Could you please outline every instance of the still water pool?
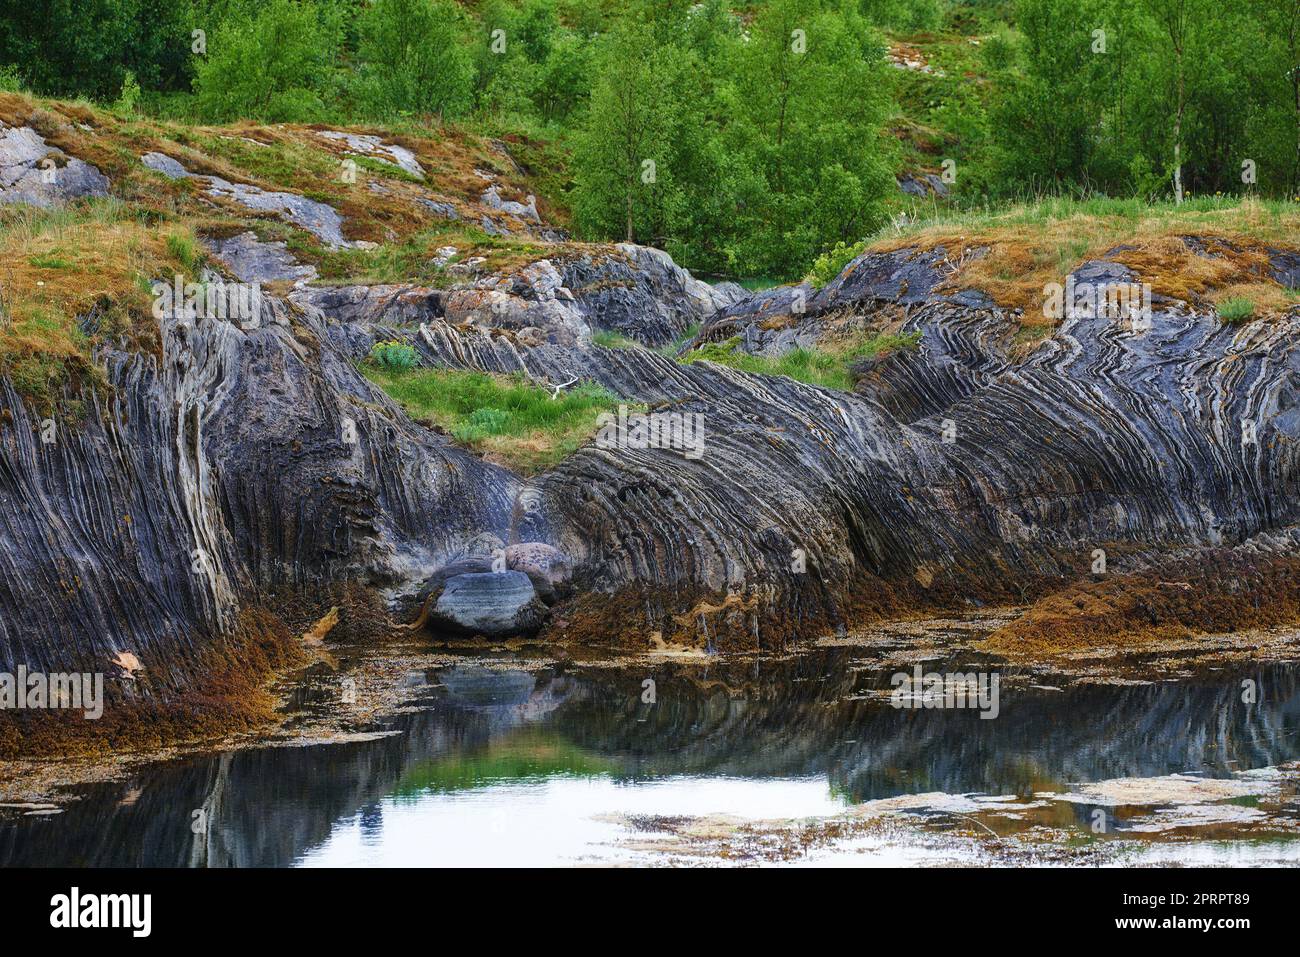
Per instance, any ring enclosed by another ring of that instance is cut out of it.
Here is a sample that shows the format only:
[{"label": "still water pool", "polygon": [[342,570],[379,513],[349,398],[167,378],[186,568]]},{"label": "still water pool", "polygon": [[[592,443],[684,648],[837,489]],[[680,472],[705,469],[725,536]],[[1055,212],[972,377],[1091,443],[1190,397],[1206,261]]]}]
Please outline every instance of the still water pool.
[{"label": "still water pool", "polygon": [[[1300,664],[1284,663],[1206,671],[1169,680],[1122,684],[1053,681],[1038,674],[1005,674],[997,719],[985,720],[975,710],[897,709],[889,705],[890,667],[858,648],[815,648],[792,657],[542,664],[473,655],[409,674],[410,704],[361,735],[330,742],[287,738],[262,746],[141,766],[119,781],[77,788],[56,814],[11,811],[0,818],[0,864],[123,866],[399,866],[621,863],[1293,863],[1300,859]],[[1246,678],[1259,688],[1255,703],[1241,700]],[[323,697],[305,685],[303,700]]]}]

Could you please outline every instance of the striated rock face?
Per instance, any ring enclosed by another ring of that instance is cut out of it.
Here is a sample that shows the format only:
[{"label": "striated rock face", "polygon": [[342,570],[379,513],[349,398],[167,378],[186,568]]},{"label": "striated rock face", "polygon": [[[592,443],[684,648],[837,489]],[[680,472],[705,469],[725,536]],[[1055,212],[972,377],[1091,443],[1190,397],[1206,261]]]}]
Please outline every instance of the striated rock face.
[{"label": "striated rock face", "polygon": [[6,545],[0,571],[0,663],[52,670],[75,668],[103,670],[119,650],[132,651],[162,685],[192,679],[198,655],[214,636],[231,630],[239,607],[258,603],[267,590],[349,580],[381,584],[418,579],[486,528],[506,532],[518,479],[414,425],[339,352],[325,344],[318,312],[293,313],[270,297],[255,329],[222,320],[162,320],[162,357],[110,351],[101,354],[112,392],[93,394],[84,421],[47,427],[6,388],[0,396],[0,533]]},{"label": "striated rock face", "polygon": [[693,325],[711,317],[719,310],[736,301],[743,291],[733,285],[715,287],[696,279],[679,267],[664,252],[646,247],[620,244],[616,256],[583,257],[566,262],[562,268],[565,287],[573,291],[593,327],[620,333],[633,340],[651,346],[660,346],[671,342]]},{"label": "striated rock face", "polygon": [[[943,252],[864,255],[826,288],[776,290],[739,302],[665,263],[661,253],[634,250],[542,266],[468,290],[299,288],[286,303],[271,298],[254,329],[223,321],[162,321],[162,357],[104,352],[112,393],[94,396],[85,421],[42,444],[40,423],[8,392],[0,446],[0,664],[90,668],[123,649],[138,654],[150,671],[186,680],[205,641],[272,590],[352,580],[411,594],[434,575],[463,609],[509,610],[509,628],[523,628],[552,554],[521,546],[548,545],[569,560],[576,597],[552,615],[549,635],[634,643],[660,638],[732,647],[766,647],[911,607],[1012,599],[1087,571],[1104,551],[1112,571],[1134,571],[1166,554],[1225,547],[1264,557],[1293,553],[1292,526],[1299,524],[1300,315],[1233,327],[1179,302],[1158,302],[1148,330],[1111,319],[1071,318],[1026,356],[1012,351],[1017,321],[977,294],[942,294]],[[654,441],[625,428],[528,482],[415,425],[353,367],[379,337],[406,339],[428,365],[522,374],[539,381],[592,380],[668,419]],[[918,344],[868,364],[851,394],[667,357],[648,348],[602,349],[555,317],[530,338],[496,310],[466,321],[457,295],[503,296],[526,316],[562,315],[661,344],[701,320],[700,341],[739,337],[747,349],[775,353],[849,322],[919,334]],[[487,584],[482,566],[453,569],[453,562],[517,545],[507,578]],[[1084,266],[1084,276],[1123,275],[1106,262]]]},{"label": "striated rock face", "polygon": [[235,278],[243,282],[258,283],[287,280],[299,285],[316,279],[318,274],[315,266],[299,264],[287,250],[286,244],[282,242],[263,242],[250,230],[225,239],[212,240],[206,244],[216,258],[226,265]]},{"label": "striated rock face", "polygon": [[[841,319],[902,318],[902,330],[921,334],[917,349],[893,353],[868,370],[854,395],[702,365],[687,367],[638,350],[576,352],[534,348],[430,323],[413,341],[431,363],[519,372],[556,381],[585,376],[656,409],[704,416],[705,454],[693,462],[679,449],[585,449],[541,481],[547,507],[562,515],[563,547],[577,559],[579,583],[613,592],[635,588],[646,627],[703,631],[719,615],[733,631],[758,633],[785,613],[824,625],[848,620],[865,604],[1019,596],[1036,580],[1088,571],[1100,550],[1110,552],[1111,568],[1137,568],[1164,549],[1243,545],[1262,555],[1288,554],[1290,547],[1269,532],[1296,523],[1299,358],[1296,352],[1297,316],[1234,328],[1179,303],[1159,303],[1148,331],[1112,319],[1070,318],[1025,360],[1010,357],[1016,322],[977,294],[936,295],[942,252],[861,257],[833,283],[806,296],[801,312],[785,311],[798,289],[768,293],[725,310],[703,328],[700,339],[739,337],[754,351],[778,350]],[[1080,276],[1126,278],[1113,264],[1087,264]],[[693,605],[686,595],[714,594],[711,605]],[[734,599],[721,612],[717,596]]]}]

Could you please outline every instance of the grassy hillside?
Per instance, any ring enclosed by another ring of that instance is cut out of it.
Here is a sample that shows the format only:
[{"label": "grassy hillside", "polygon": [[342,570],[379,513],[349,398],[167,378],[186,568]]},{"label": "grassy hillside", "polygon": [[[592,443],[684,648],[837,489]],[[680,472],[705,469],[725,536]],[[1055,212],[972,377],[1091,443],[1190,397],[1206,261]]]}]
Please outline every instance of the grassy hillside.
[{"label": "grassy hillside", "polygon": [[[0,124],[35,129],[59,164],[75,156],[108,176],[112,196],[52,210],[0,205],[0,366],[25,395],[51,406],[67,384],[96,377],[88,356],[98,341],[154,348],[149,281],[160,276],[196,276],[205,262],[202,242],[250,230],[316,269],[319,282],[413,282],[440,287],[465,279],[467,261],[494,272],[565,251],[528,228],[505,235],[484,220],[483,191],[491,183],[505,202],[535,201],[542,224],[587,242],[631,238],[663,247],[695,272],[768,282],[811,276],[824,283],[861,250],[943,246],[952,266],[949,288],[982,288],[1004,307],[1022,310],[1027,341],[1051,329],[1041,314],[1042,286],[1112,248],[1160,292],[1244,318],[1276,314],[1296,301],[1265,269],[1260,245],[1291,246],[1296,229],[1299,61],[1285,31],[1290,3],[1198,5],[1175,57],[1157,4],[1046,0],[767,0],[747,4],[566,0],[452,4],[446,0],[269,0],[184,0],[164,16],[134,0],[70,1],[68,17],[44,20],[28,12],[0,13]],[[254,212],[193,178],[170,178],[140,163],[144,153],[163,154],[194,174],[325,202],[341,215],[346,246],[331,246],[278,215]],[[373,136],[410,151],[426,178],[321,134],[332,129]],[[1218,237],[1218,257],[1192,256],[1179,236]],[[82,41],[91,13],[108,24],[91,52]]]}]

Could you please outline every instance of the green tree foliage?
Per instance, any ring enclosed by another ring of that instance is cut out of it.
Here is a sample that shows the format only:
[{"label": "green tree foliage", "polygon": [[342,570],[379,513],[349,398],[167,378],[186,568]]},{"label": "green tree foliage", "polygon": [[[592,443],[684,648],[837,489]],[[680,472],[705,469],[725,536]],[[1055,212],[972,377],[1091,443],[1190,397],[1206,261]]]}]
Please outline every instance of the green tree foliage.
[{"label": "green tree foliage", "polygon": [[305,121],[321,115],[325,109],[320,91],[326,87],[337,54],[341,24],[337,6],[290,0],[267,0],[254,10],[239,8],[207,34],[205,55],[196,56],[194,87],[199,114],[216,121],[248,117],[273,121]]},{"label": "green tree foliage", "polygon": [[83,95],[110,100],[120,92],[127,70],[133,73],[143,85],[156,89],[176,89],[187,85],[191,24],[195,15],[192,0],[49,0],[39,3],[8,1],[0,5],[0,63],[14,68],[34,91],[61,96]]},{"label": "green tree foliage", "polygon": [[662,227],[666,194],[674,187],[667,158],[680,117],[673,98],[674,72],[682,64],[674,48],[657,46],[648,25],[627,19],[601,42],[596,58],[596,74],[585,125],[577,137],[575,153],[575,217],[587,234],[620,236],[628,241],[647,240]]},{"label": "green tree foliage", "polygon": [[800,271],[833,242],[874,229],[883,216],[881,200],[894,186],[880,128],[889,108],[887,69],[879,41],[856,12],[811,0],[777,0],[762,9],[743,38],[737,20],[719,3],[657,16],[648,11],[622,22],[601,44],[596,57],[591,100],[577,140],[574,201],[580,227],[589,235],[617,235],[660,244],[692,266],[729,274],[787,274]]},{"label": "green tree foliage", "polygon": [[1002,72],[991,125],[998,147],[997,178],[1007,192],[1041,189],[1173,197],[1257,189],[1275,194],[1295,189],[1300,159],[1300,83],[1295,70],[1300,50],[1300,5],[1288,0],[1020,0],[1016,20],[1024,37],[1021,69]]},{"label": "green tree foliage", "polygon": [[895,188],[880,129],[889,109],[887,68],[881,43],[856,13],[824,6],[816,0],[776,0],[764,7],[751,26],[749,41],[737,48],[735,118],[726,131],[729,144],[746,162],[745,224],[737,238],[734,256],[737,266],[768,272],[797,263],[801,268],[840,238],[872,231],[884,217],[879,201]]},{"label": "green tree foliage", "polygon": [[468,111],[472,100],[473,66],[468,45],[469,23],[461,8],[450,0],[376,0],[358,17],[358,58],[361,63],[359,98],[368,115],[382,118],[400,114],[429,115],[451,119]]}]

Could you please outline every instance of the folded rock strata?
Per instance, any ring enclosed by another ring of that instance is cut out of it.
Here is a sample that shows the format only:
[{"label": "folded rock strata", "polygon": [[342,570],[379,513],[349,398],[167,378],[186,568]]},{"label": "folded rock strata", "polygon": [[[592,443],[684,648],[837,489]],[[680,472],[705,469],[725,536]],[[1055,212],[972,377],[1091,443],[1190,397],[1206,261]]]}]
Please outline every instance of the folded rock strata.
[{"label": "folded rock strata", "polygon": [[[864,255],[823,290],[782,290],[745,299],[696,281],[660,253],[625,248],[617,255],[561,262],[485,291],[572,312],[591,328],[617,329],[650,346],[665,343],[702,321],[701,340],[738,336],[758,351],[835,321],[895,318],[920,341],[875,363],[851,394],[703,363],[684,365],[648,348],[595,348],[581,332],[529,340],[491,321],[455,322],[454,290],[300,288],[286,302],[270,296],[254,329],[218,320],[162,319],[162,358],[108,349],[100,354],[112,390],[92,395],[84,421],[61,425],[47,445],[36,417],[6,386],[0,444],[0,666],[94,669],[125,649],[178,685],[194,678],[199,650],[269,592],[351,580],[410,594],[487,534],[506,546],[545,543],[571,562],[575,599],[551,615],[548,635],[644,643],[651,635],[731,647],[765,647],[908,607],[1018,598],[1036,583],[1079,576],[1102,548],[1122,570],[1175,550],[1227,547],[1290,555],[1297,516],[1298,315],[1235,327],[1181,303],[1161,303],[1144,333],[1109,319],[1069,319],[1025,359],[1012,355],[1016,320],[980,296],[940,294],[941,252]],[[429,365],[525,375],[550,384],[588,378],[653,411],[703,417],[703,455],[691,458],[682,448],[587,445],[547,474],[527,481],[414,424],[355,369],[377,338],[405,339]]]}]

